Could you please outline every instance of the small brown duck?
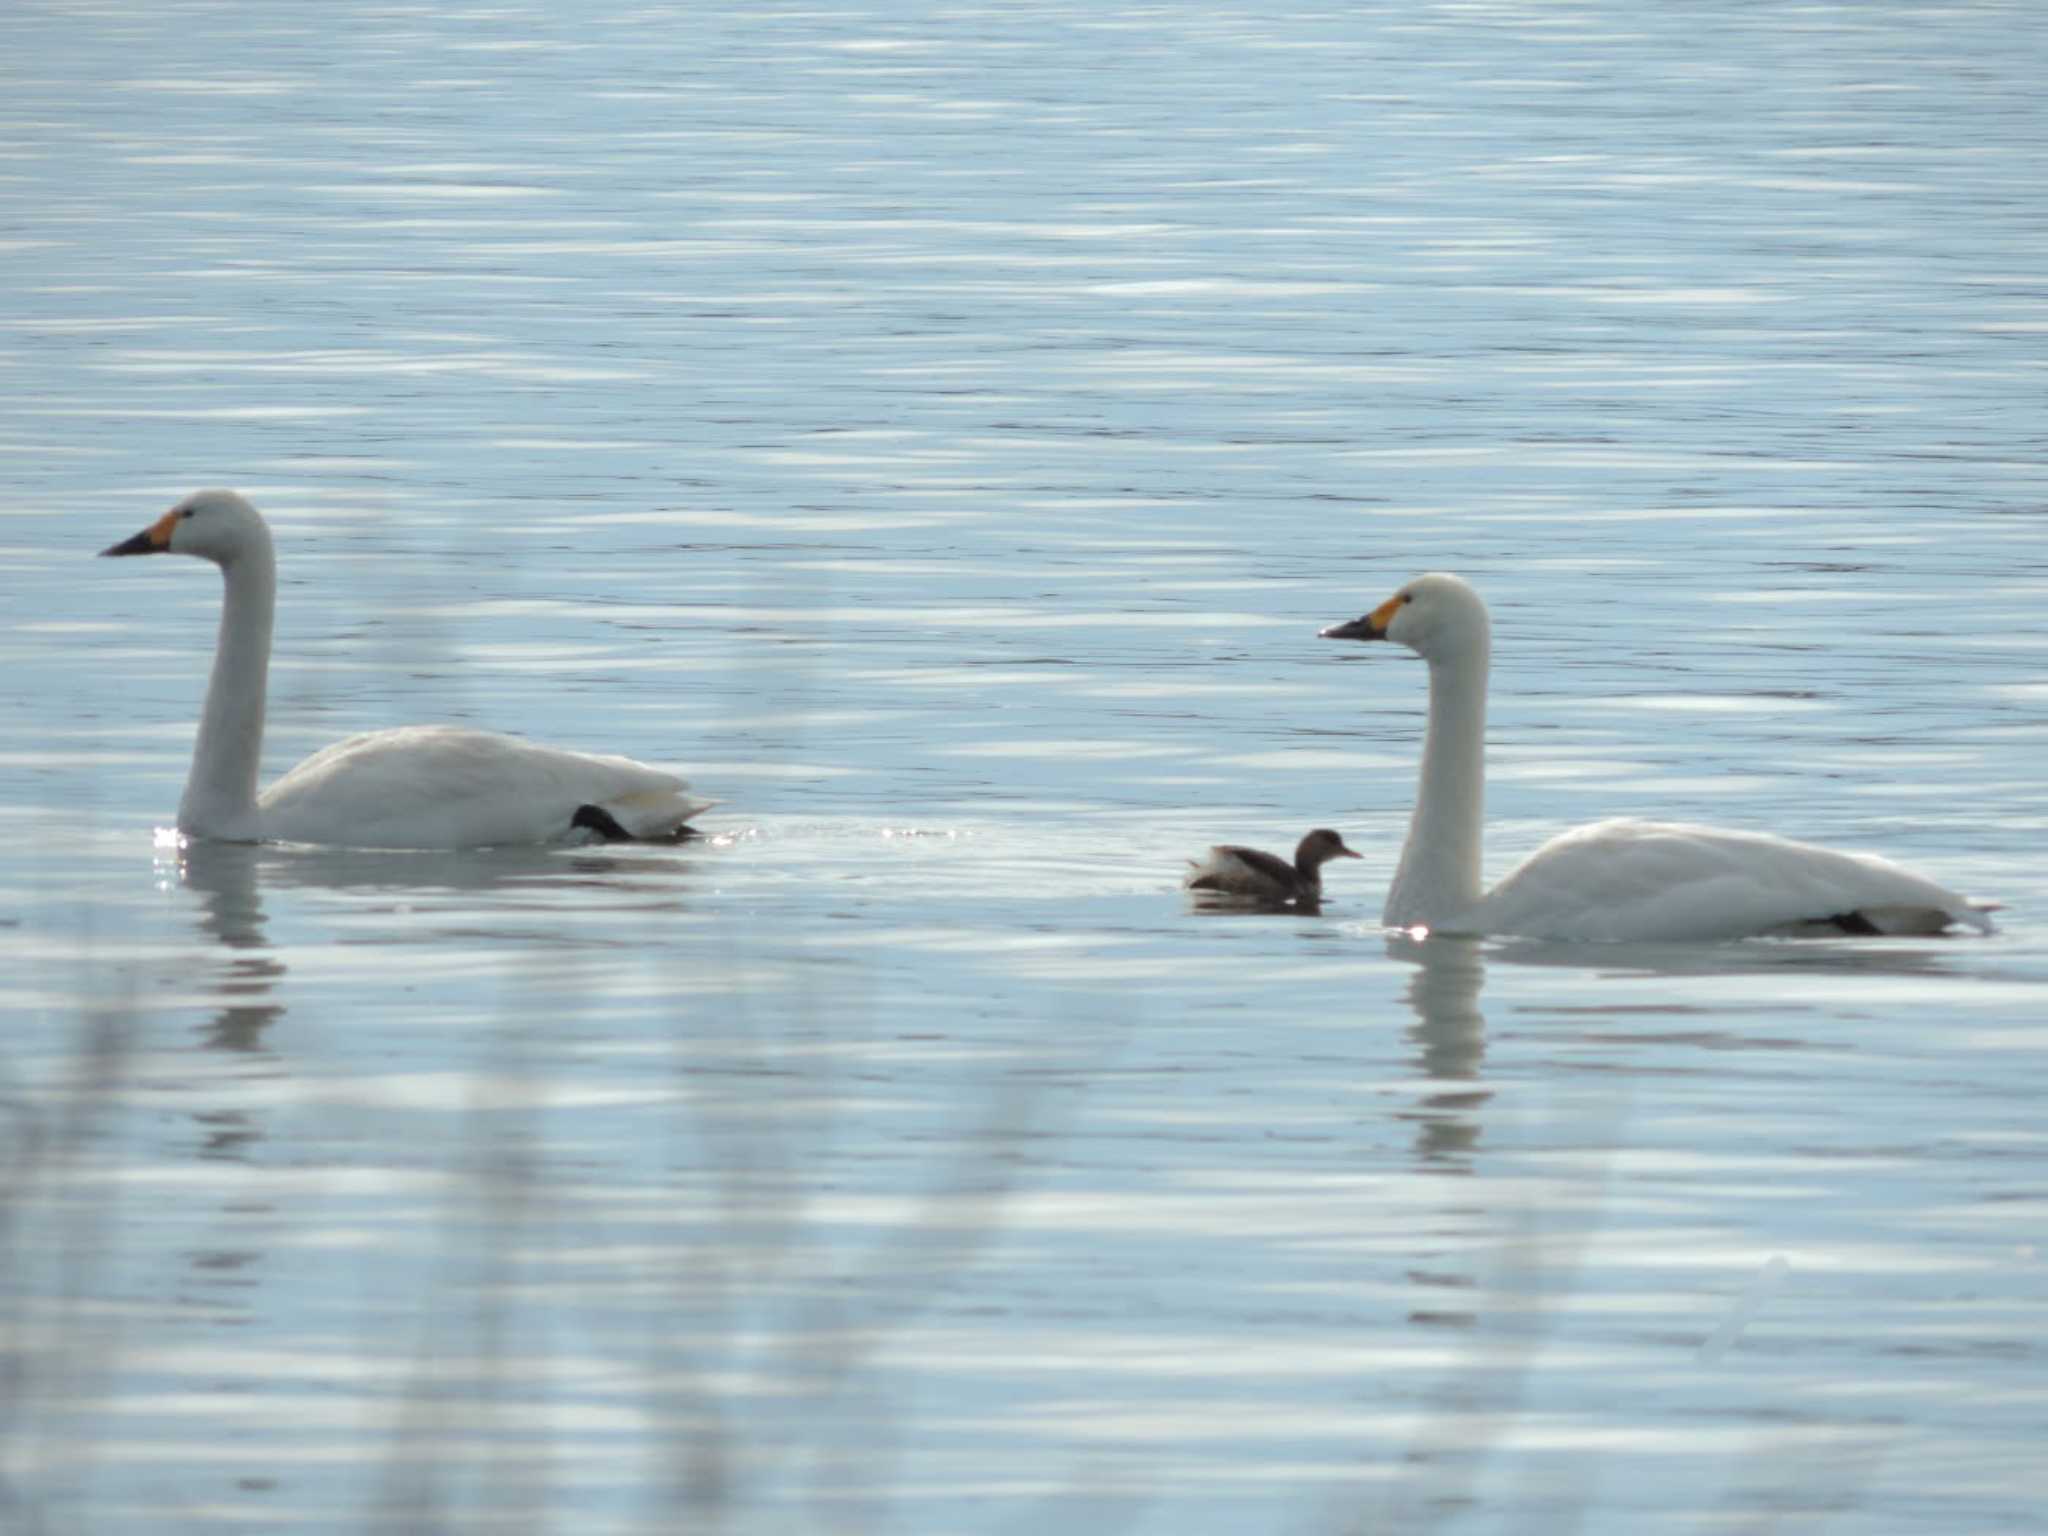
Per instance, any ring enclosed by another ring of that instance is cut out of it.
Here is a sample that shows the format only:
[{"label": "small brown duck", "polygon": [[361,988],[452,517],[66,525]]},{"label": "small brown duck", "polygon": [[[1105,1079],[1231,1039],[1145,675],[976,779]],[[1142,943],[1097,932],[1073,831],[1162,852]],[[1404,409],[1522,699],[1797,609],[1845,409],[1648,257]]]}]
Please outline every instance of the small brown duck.
[{"label": "small brown duck", "polygon": [[1321,866],[1334,858],[1360,858],[1359,854],[1347,847],[1338,831],[1320,827],[1307,833],[1297,846],[1292,863],[1265,851],[1233,845],[1212,846],[1206,859],[1191,862],[1183,887],[1189,891],[1275,904],[1290,902],[1311,906],[1321,899]]}]

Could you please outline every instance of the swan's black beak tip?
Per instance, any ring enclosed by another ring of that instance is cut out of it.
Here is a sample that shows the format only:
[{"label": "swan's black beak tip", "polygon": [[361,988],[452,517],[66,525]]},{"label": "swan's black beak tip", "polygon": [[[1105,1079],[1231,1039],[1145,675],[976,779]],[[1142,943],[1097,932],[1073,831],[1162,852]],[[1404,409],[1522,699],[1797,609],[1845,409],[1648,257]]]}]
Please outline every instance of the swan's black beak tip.
[{"label": "swan's black beak tip", "polygon": [[165,552],[166,546],[154,542],[152,535],[153,530],[144,530],[99,552],[100,557],[141,555]]},{"label": "swan's black beak tip", "polygon": [[1385,632],[1375,627],[1369,614],[1352,620],[1329,626],[1319,631],[1319,638],[1342,640],[1358,640],[1365,641],[1385,639]]}]

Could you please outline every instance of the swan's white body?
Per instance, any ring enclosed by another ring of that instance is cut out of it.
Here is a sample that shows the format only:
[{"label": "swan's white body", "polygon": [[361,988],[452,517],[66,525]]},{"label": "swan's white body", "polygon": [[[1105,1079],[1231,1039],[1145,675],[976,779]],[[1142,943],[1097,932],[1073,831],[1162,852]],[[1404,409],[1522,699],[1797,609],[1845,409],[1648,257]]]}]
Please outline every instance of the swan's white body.
[{"label": "swan's white body", "polygon": [[1577,941],[1723,940],[1767,935],[1810,936],[1851,932],[1937,933],[1954,923],[1989,931],[1991,922],[1962,897],[1927,878],[1876,855],[1841,852],[1768,834],[1690,824],[1616,819],[1576,828],[1547,842],[1464,913],[1441,926],[1447,930]]},{"label": "swan's white body", "polygon": [[1390,926],[1463,934],[1506,935],[1565,941],[1683,941],[1829,933],[1937,933],[1954,924],[1991,931],[1985,912],[1942,885],[1875,855],[1839,852],[1762,833],[1624,819],[1599,822],[1562,834],[1540,848],[1489,891],[1481,883],[1485,708],[1491,625],[1478,593],[1457,576],[1433,574],[1417,578],[1368,616],[1323,631],[1328,638],[1390,639],[1410,646],[1429,663],[1430,709],[1416,808],[1382,920]]},{"label": "swan's white body", "polygon": [[178,812],[178,829],[191,835],[228,841],[305,843],[364,848],[425,849],[588,842],[609,838],[671,840],[687,834],[688,819],[715,802],[692,797],[682,778],[626,758],[575,753],[489,732],[446,726],[407,727],[352,736],[312,755],[259,795],[257,790],[276,588],[275,556],[268,528],[256,510],[233,491],[211,490],[185,498],[148,529],[105,554],[186,553],[221,566],[225,587],[221,628],[190,773]]}]

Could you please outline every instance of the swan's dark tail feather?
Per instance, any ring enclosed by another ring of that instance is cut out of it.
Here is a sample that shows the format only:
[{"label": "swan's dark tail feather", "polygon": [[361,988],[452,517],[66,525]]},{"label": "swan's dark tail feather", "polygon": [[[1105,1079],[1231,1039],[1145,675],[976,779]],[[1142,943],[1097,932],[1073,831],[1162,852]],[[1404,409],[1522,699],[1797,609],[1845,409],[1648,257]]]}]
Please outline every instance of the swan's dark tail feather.
[{"label": "swan's dark tail feather", "polygon": [[633,837],[608,810],[596,804],[585,804],[578,807],[571,819],[571,828],[591,831],[600,840],[610,842],[635,841]]}]

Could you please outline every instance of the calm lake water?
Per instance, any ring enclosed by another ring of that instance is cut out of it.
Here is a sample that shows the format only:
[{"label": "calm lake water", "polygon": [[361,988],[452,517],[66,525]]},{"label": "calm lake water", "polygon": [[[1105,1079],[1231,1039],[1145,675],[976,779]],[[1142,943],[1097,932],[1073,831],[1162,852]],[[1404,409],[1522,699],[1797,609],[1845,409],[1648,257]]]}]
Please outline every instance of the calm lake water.
[{"label": "calm lake water", "polygon": [[[2045,387],[2048,382],[2048,36],[2033,5],[1448,4],[241,5],[20,2],[0,12],[0,441],[11,485],[0,509],[0,1019],[4,1017],[0,1525],[25,1532],[315,1531],[2012,1533],[2048,1506],[2048,1186]],[[1407,654],[1316,640],[1423,568],[1464,572],[1495,605],[1489,871],[1573,822],[1623,812],[1716,821],[1890,853],[2007,907],[1993,939],[1592,950],[1389,938],[1376,921],[1412,799],[1425,679]],[[452,719],[678,765],[721,804],[685,849],[407,856],[166,845],[214,636],[220,582],[196,561],[95,562],[184,490],[234,484],[269,512],[283,560],[267,773],[347,730]],[[1182,859],[1222,839],[1279,848],[1324,823],[1358,846],[1318,917],[1200,915],[1176,889]]]}]

